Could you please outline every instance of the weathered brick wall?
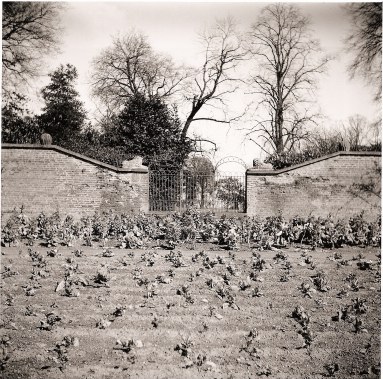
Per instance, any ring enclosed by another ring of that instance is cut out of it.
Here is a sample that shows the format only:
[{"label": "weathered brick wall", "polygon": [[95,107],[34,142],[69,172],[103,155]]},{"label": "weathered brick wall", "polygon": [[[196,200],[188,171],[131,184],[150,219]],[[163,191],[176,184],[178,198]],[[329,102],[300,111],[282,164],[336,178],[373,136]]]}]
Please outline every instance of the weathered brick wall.
[{"label": "weathered brick wall", "polygon": [[15,207],[19,209],[22,205],[28,215],[37,215],[42,211],[49,215],[58,210],[63,215],[69,214],[78,219],[83,216],[110,210],[122,213],[133,211],[148,211],[149,207],[149,181],[147,168],[143,166],[122,168],[117,168],[55,146],[27,145],[17,145],[3,144],[2,149],[2,181],[1,206],[2,220],[6,220]]},{"label": "weathered brick wall", "polygon": [[336,218],[347,218],[364,211],[367,219],[376,219],[381,212],[381,201],[380,197],[381,183],[381,154],[366,152],[340,152],[299,165],[276,171],[257,169],[249,169],[246,174],[247,184],[247,214],[252,215],[258,215],[262,217],[277,215],[280,210],[286,218],[311,215],[327,217],[330,213]]}]

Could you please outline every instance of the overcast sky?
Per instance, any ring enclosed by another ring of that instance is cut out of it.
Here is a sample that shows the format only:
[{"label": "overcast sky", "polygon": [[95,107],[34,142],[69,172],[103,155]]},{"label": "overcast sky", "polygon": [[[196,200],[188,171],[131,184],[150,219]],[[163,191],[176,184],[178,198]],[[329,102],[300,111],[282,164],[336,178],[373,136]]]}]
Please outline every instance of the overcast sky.
[{"label": "overcast sky", "polygon": [[[176,62],[199,67],[201,61],[199,53],[202,47],[198,44],[198,31],[218,18],[233,16],[242,30],[247,30],[256,19],[265,3],[195,3],[176,2],[170,3],[92,2],[69,2],[62,16],[63,35],[60,54],[47,60],[47,70],[52,71],[61,64],[72,63],[79,71],[78,90],[91,118],[95,107],[90,94],[90,83],[91,61],[105,48],[111,45],[113,36],[126,33],[133,28],[146,34],[153,48],[157,51],[169,54]],[[319,105],[326,125],[331,125],[335,122],[357,113],[361,114],[372,120],[380,110],[373,102],[372,89],[367,87],[359,80],[349,80],[347,68],[350,58],[344,50],[344,40],[350,27],[348,20],[340,3],[299,3],[302,10],[312,18],[315,36],[320,39],[323,50],[336,58],[329,64],[327,74],[320,77],[319,88],[317,92]],[[220,149],[214,156],[215,161],[230,154],[244,159],[250,166],[253,157],[259,157],[260,153],[253,143],[243,143],[244,132],[228,129],[224,124],[196,124],[189,134],[197,132],[207,138],[214,139]],[[46,76],[36,87],[40,88],[50,80]]]}]

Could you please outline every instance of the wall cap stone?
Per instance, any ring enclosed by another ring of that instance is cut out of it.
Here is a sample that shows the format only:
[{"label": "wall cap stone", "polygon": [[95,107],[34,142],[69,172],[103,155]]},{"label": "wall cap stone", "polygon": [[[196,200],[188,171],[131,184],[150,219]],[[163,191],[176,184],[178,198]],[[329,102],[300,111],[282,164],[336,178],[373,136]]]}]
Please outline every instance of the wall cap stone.
[{"label": "wall cap stone", "polygon": [[51,150],[73,157],[94,165],[111,170],[118,173],[148,173],[148,169],[146,166],[125,168],[127,167],[120,168],[110,165],[75,152],[66,149],[56,145],[49,145],[27,144],[15,144],[3,143],[1,146],[2,149],[15,149],[38,150]]},{"label": "wall cap stone", "polygon": [[287,172],[319,162],[325,160],[334,158],[340,156],[374,156],[381,157],[381,152],[351,151],[339,151],[339,152],[328,155],[314,159],[295,165],[285,168],[277,170],[273,170],[267,169],[267,170],[260,168],[261,169],[251,168],[246,170],[246,176],[273,176]]}]

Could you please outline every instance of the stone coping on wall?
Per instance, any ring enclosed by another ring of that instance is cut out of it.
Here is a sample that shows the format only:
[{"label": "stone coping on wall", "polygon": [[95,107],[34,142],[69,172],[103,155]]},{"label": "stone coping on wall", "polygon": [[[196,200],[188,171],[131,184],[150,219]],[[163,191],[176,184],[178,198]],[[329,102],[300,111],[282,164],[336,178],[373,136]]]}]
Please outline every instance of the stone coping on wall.
[{"label": "stone coping on wall", "polygon": [[18,149],[41,150],[52,150],[75,158],[100,167],[119,173],[148,173],[148,169],[146,166],[127,168],[122,168],[116,167],[88,157],[83,155],[61,147],[56,145],[50,145],[28,144],[14,144],[4,143],[1,145],[2,149]]},{"label": "stone coping on wall", "polygon": [[342,151],[335,153],[314,159],[298,164],[287,167],[279,170],[256,168],[250,168],[246,170],[246,175],[262,176],[271,176],[278,175],[284,173],[306,166],[322,161],[340,156],[381,156],[381,152],[375,151],[377,152],[371,151],[373,152],[367,151]]}]

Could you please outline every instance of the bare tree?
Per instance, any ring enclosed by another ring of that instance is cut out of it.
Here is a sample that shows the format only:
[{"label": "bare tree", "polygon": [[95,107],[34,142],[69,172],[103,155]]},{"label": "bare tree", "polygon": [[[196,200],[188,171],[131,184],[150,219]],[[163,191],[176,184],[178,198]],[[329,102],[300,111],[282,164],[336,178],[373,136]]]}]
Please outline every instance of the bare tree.
[{"label": "bare tree", "polygon": [[347,121],[342,123],[339,132],[341,136],[344,146],[347,150],[356,151],[360,150],[378,148],[380,145],[380,125],[377,125],[377,123],[371,123],[363,116],[357,114],[349,117]]},{"label": "bare tree", "polygon": [[346,5],[346,9],[351,17],[352,29],[350,34],[346,41],[348,49],[354,52],[355,56],[349,69],[352,78],[358,75],[364,78],[366,82],[376,87],[375,100],[380,102],[382,91],[382,2],[367,2],[365,3],[352,3]]},{"label": "bare tree", "polygon": [[[225,111],[226,107],[225,99],[226,95],[235,92],[238,87],[234,84],[239,82],[239,78],[235,78],[235,70],[239,63],[246,57],[242,47],[242,41],[235,29],[235,25],[232,19],[228,18],[223,20],[217,21],[215,27],[204,31],[201,35],[201,41],[204,48],[204,59],[201,68],[197,70],[195,77],[189,82],[189,86],[185,93],[185,98],[188,103],[189,110],[186,117],[183,127],[182,135],[185,139],[192,122],[199,121],[209,121],[228,124],[238,118],[239,116],[230,119]],[[204,112],[201,116],[201,111],[207,108],[211,109],[213,112]],[[217,111],[221,111],[221,116]]]},{"label": "bare tree", "polygon": [[11,91],[17,86],[28,84],[29,80],[39,75],[40,73],[42,58],[56,49],[58,44],[59,24],[59,13],[63,6],[58,3],[50,2],[3,2],[2,37],[2,70],[3,80],[2,87],[4,96],[4,91]]},{"label": "bare tree", "polygon": [[[320,58],[320,47],[318,41],[312,38],[309,28],[310,22],[308,18],[304,16],[296,6],[279,3],[270,5],[264,8],[258,20],[252,27],[249,37],[249,50],[256,64],[255,74],[251,75],[250,82],[254,89],[252,93],[257,94],[261,100],[257,108],[262,110],[257,116],[258,120],[248,133],[249,138],[265,151],[279,153],[293,149],[300,141],[308,136],[306,126],[314,120],[314,115],[308,109],[310,94],[315,88],[316,82],[316,75],[323,72],[328,58]],[[251,138],[254,133],[262,141]]]},{"label": "bare tree", "polygon": [[114,38],[112,46],[106,49],[97,57],[93,60],[93,69],[92,80],[93,94],[97,97],[113,112],[113,110],[119,110],[129,97],[139,94],[149,98],[156,96],[163,98],[167,98],[180,89],[179,84],[187,77],[187,72],[181,67],[176,67],[171,58],[165,55],[155,52],[150,45],[147,39],[143,34],[132,31],[132,32],[122,37],[118,37]]}]

